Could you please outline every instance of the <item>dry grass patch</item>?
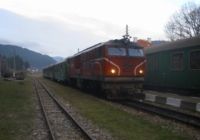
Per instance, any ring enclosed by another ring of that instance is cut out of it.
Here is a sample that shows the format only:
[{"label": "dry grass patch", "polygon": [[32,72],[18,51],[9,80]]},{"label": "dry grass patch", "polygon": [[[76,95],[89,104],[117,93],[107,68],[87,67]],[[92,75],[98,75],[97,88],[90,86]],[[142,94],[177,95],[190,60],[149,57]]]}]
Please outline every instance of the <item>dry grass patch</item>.
[{"label": "dry grass patch", "polygon": [[0,83],[0,140],[14,140],[12,139],[19,140],[27,140],[29,136],[31,133],[33,124],[34,112],[32,96],[33,93],[30,79],[26,79],[25,81],[5,81],[1,80]]}]

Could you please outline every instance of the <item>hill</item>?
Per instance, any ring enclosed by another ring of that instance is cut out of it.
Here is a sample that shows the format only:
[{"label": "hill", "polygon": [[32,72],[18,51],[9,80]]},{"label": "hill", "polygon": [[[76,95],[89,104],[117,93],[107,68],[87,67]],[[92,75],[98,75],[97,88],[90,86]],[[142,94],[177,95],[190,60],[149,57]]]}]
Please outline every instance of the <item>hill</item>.
[{"label": "hill", "polygon": [[58,56],[53,57],[53,59],[58,63],[63,61],[64,59],[65,58]]},{"label": "hill", "polygon": [[41,69],[46,66],[52,64],[56,63],[56,61],[52,58],[50,56],[41,54],[30,50],[28,49],[13,45],[4,45],[0,44],[0,54],[7,57],[11,57],[15,55],[13,54],[20,56],[23,60],[28,62],[30,65],[30,67],[32,67],[36,68]]}]

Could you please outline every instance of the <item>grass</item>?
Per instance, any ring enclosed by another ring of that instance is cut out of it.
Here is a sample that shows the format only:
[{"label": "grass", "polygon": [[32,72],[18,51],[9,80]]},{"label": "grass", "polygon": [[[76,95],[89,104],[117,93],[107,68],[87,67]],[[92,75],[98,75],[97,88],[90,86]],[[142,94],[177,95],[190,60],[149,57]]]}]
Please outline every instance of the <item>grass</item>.
[{"label": "grass", "polygon": [[24,81],[6,81],[0,80],[0,140],[14,140],[12,139],[19,140],[27,140],[31,133],[33,124],[34,112],[32,96],[33,93],[32,88],[31,82],[28,78]]},{"label": "grass", "polygon": [[73,106],[80,111],[80,114],[85,117],[92,121],[95,124],[111,133],[114,138],[114,139],[125,140],[178,140],[182,140],[191,139],[185,134],[178,133],[180,134],[178,134],[167,128],[163,128],[159,125],[158,124],[154,124],[138,116],[135,116],[126,112],[125,112],[118,108],[105,103],[92,96],[85,94],[84,94],[77,90],[72,88],[55,83],[54,82],[45,80],[46,83],[51,90],[57,92],[54,92],[62,97]]}]

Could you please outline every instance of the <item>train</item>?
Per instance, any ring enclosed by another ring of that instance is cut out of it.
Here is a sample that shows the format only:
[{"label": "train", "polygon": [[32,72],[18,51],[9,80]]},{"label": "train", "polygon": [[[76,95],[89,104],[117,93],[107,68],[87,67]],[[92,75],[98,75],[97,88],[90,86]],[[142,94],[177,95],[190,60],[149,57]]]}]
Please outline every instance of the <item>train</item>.
[{"label": "train", "polygon": [[194,37],[192,38],[184,39],[172,42],[166,43],[156,46],[152,46],[144,49],[144,52],[147,60],[146,67],[145,81],[144,84],[145,88],[156,89],[169,89],[173,91],[173,90],[182,93],[185,91],[185,93],[194,93],[196,96],[200,89],[200,37]]},{"label": "train", "polygon": [[73,86],[75,86],[81,89],[93,89],[100,92],[102,95],[108,99],[120,99],[124,98],[128,95],[138,93],[142,93],[143,89],[144,77],[145,73],[146,59],[144,55],[143,48],[134,42],[130,41],[130,38],[125,37],[121,39],[110,40],[106,42],[99,43],[84,50],[79,52],[71,57],[66,58],[63,62],[47,67],[43,69],[43,77],[47,78],[61,82],[65,82]]}]

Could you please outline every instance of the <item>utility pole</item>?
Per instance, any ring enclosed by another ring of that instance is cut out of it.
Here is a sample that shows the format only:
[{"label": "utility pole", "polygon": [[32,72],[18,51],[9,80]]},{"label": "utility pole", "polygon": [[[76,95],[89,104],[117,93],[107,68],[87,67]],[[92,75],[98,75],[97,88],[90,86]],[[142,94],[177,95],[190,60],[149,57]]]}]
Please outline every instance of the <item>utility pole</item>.
[{"label": "utility pole", "polygon": [[15,79],[16,69],[16,62],[15,57],[16,53],[14,48],[14,52],[13,63],[13,76]]},{"label": "utility pole", "polygon": [[2,63],[2,59],[0,55],[0,79],[2,74],[1,68],[2,69],[1,67]]}]

